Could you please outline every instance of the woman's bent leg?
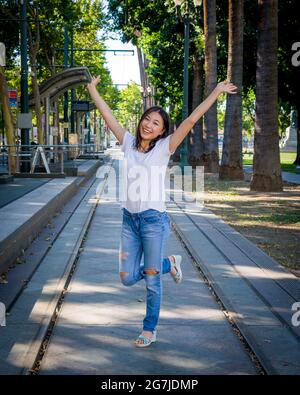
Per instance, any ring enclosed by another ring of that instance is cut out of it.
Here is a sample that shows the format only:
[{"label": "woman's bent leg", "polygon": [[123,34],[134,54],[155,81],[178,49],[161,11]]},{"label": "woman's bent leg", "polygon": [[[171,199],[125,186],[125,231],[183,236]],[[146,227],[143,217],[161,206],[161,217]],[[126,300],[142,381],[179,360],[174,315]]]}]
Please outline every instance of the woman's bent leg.
[{"label": "woman's bent leg", "polygon": [[144,278],[146,282],[147,296],[146,315],[143,322],[143,330],[146,331],[154,332],[158,323],[160,311],[161,299],[161,273],[152,274],[148,274],[147,271]]},{"label": "woman's bent leg", "polygon": [[152,212],[155,210],[151,210],[151,214],[147,213],[142,221],[142,242],[144,254],[144,269],[147,291],[147,302],[146,315],[143,324],[143,330],[153,332],[156,328],[159,318],[162,293],[162,285],[161,276],[164,270],[169,270],[168,263],[167,261],[163,262],[163,257],[164,249],[168,236],[169,236],[170,226],[168,217],[166,213]]},{"label": "woman's bent leg", "polygon": [[163,258],[162,265],[162,274],[165,274],[170,272],[171,268],[171,263],[169,258],[168,257],[164,257],[166,258]]},{"label": "woman's bent leg", "polygon": [[144,277],[143,270],[142,271],[140,265],[142,254],[142,244],[141,239],[134,230],[134,223],[131,218],[127,215],[123,214],[123,220],[121,238],[120,248],[119,255],[119,272],[121,281],[125,286],[129,286],[133,285]]}]

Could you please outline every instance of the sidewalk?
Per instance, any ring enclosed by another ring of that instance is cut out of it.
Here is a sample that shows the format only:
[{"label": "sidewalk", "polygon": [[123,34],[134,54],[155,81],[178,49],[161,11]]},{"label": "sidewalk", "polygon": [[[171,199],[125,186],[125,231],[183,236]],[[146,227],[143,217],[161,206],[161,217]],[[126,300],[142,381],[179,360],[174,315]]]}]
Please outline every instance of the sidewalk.
[{"label": "sidewalk", "polygon": [[51,178],[43,178],[39,179],[35,178],[15,178],[14,181],[6,184],[0,184],[0,208],[1,208],[10,203],[14,201],[31,192],[37,188],[50,181],[51,181]]},{"label": "sidewalk", "polygon": [[0,187],[1,196],[0,201],[4,204],[0,209],[0,273],[5,272],[9,266],[13,264],[17,257],[19,257],[22,251],[30,245],[32,241],[61,207],[72,197],[83,183],[96,171],[100,164],[99,160],[84,161],[78,168],[78,177],[71,177],[46,179],[15,179],[12,184],[1,184]]},{"label": "sidewalk", "polygon": [[[42,366],[42,374],[239,374],[258,374],[253,364],[232,330],[224,315],[204,284],[189,255],[173,232],[166,254],[178,253],[183,256],[184,282],[176,287],[169,275],[164,276],[164,296],[158,332],[158,342],[147,350],[135,349],[133,342],[140,330],[144,312],[145,291],[143,283],[128,289],[121,285],[117,275],[118,241],[115,235],[120,233],[121,218],[118,203],[109,200],[102,201],[98,207],[89,232],[70,291],[65,300],[54,335]],[[300,374],[299,328],[291,326],[291,305],[300,298],[300,281],[206,209],[202,210],[190,204],[184,208],[170,202],[168,207],[175,229],[180,235],[203,272],[210,281],[228,312],[229,317],[235,322],[269,374]]]},{"label": "sidewalk", "polygon": [[[268,374],[300,374],[300,328],[292,325],[292,304],[300,299],[300,281],[208,210],[201,210],[191,203],[185,206],[173,201],[167,205],[174,227],[167,249],[167,254],[175,253],[183,255],[184,282],[177,286],[168,274],[163,277],[164,287],[163,300],[158,331],[158,341],[148,349],[137,349],[133,342],[141,330],[141,325],[145,312],[145,290],[143,282],[131,287],[124,287],[120,282],[118,274],[118,253],[121,224],[121,213],[119,204],[115,198],[115,190],[108,189],[112,194],[101,198],[99,202],[94,198],[97,185],[80,205],[59,239],[54,244],[50,253],[34,275],[7,318],[7,326],[0,329],[0,373],[20,374],[32,366],[39,344],[49,324],[59,296],[66,282],[72,261],[76,258],[76,251],[80,251],[76,269],[64,300],[48,349],[42,362],[40,374],[181,374],[258,374],[258,370],[199,273],[198,268],[204,273],[226,310],[226,314],[237,326]],[[102,192],[105,185],[101,179]],[[82,237],[84,244],[79,244]]]},{"label": "sidewalk", "polygon": [[[296,184],[300,184],[300,174],[290,172],[286,172],[282,171],[282,177],[283,181]],[[244,165],[243,167],[245,172],[250,173],[252,173],[252,165]]]},{"label": "sidewalk", "polygon": [[168,247],[167,254],[178,253],[183,256],[184,283],[176,285],[168,273],[163,279],[164,292],[160,323],[158,329],[158,342],[147,349],[137,349],[134,345],[134,341],[142,329],[142,322],[145,312],[145,287],[143,281],[132,287],[124,287],[120,282],[118,274],[118,259],[119,237],[121,229],[121,213],[119,205],[114,198],[101,201],[96,210],[69,292],[65,299],[51,343],[42,365],[41,374],[180,374],[253,374],[257,373],[249,357],[236,337],[225,317],[205,286],[192,262],[173,232]]},{"label": "sidewalk", "polygon": [[[47,174],[45,173],[42,178],[38,178],[36,174],[33,174],[31,178],[14,177],[14,179],[12,182],[0,184],[0,208],[22,197],[48,182],[54,179],[51,177],[47,178]],[[65,170],[77,169],[77,175],[78,176],[87,177],[93,172],[95,172],[95,165],[97,161],[85,160],[79,159],[77,160],[70,161],[65,164]],[[72,177],[76,176],[76,175],[72,174]]]}]

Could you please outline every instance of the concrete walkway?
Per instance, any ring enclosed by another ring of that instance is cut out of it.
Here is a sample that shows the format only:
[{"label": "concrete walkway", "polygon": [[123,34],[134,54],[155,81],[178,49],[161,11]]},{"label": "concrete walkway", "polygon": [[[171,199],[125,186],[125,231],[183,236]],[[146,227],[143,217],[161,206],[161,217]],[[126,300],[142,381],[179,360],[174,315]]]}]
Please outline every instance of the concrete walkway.
[{"label": "concrete walkway", "polygon": [[65,299],[51,343],[42,365],[41,374],[168,374],[257,374],[257,371],[224,315],[208,290],[195,267],[173,231],[167,249],[167,254],[175,253],[183,255],[184,282],[177,286],[168,273],[163,279],[164,291],[160,322],[158,329],[158,342],[148,349],[137,349],[133,342],[142,329],[141,325],[145,312],[145,286],[143,281],[132,287],[124,287],[120,282],[118,274],[118,258],[119,236],[121,229],[121,213],[119,205],[114,198],[100,201],[88,233],[69,292]]},{"label": "concrete walkway", "polygon": [[[185,281],[177,287],[167,274],[164,278],[164,299],[158,333],[158,342],[148,350],[135,349],[133,341],[141,329],[141,322],[143,318],[145,294],[143,283],[128,289],[120,285],[117,273],[118,241],[115,236],[120,230],[120,215],[117,202],[109,199],[101,202],[96,211],[72,287],[64,305],[49,349],[42,367],[42,374],[64,373],[103,374],[211,374],[255,374],[255,369],[247,354],[235,336],[225,317],[203,283],[189,256],[173,232],[166,254],[178,253],[184,256]],[[300,298],[300,285],[299,280],[209,211],[190,204],[183,206],[171,201],[167,206],[175,229],[212,285],[225,306],[229,317],[235,322],[269,374],[300,374],[299,328],[291,325],[292,305]],[[76,349],[77,353],[70,353],[71,349]],[[74,335],[80,333],[79,339]]]},{"label": "concrete walkway", "polygon": [[297,184],[300,184],[300,174],[289,172],[282,172],[282,176],[284,181]]},{"label": "concrete walkway", "polygon": [[[83,161],[82,165],[78,168],[78,177],[55,178],[47,181],[35,180],[30,178],[26,179],[15,180],[12,184],[2,184],[0,187],[0,193],[8,194],[11,202],[0,208],[0,273],[5,272],[9,266],[13,265],[17,257],[19,257],[21,252],[26,249],[57,211],[61,207],[78,191],[79,186],[96,171],[100,164],[100,160],[91,160],[89,161]],[[14,187],[18,192],[10,192]]]},{"label": "concrete walkway", "polygon": [[[227,310],[226,314],[239,329],[268,374],[300,374],[300,327],[292,324],[292,305],[300,299],[300,283],[298,279],[209,211],[191,203],[185,204],[176,197],[167,204],[173,224],[173,230],[167,248],[167,254],[175,253],[183,255],[184,282],[177,286],[168,274],[163,277],[164,289],[157,343],[146,349],[137,349],[134,345],[134,340],[140,332],[145,310],[145,289],[143,281],[132,287],[124,287],[120,282],[118,274],[118,253],[121,224],[121,213],[119,204],[116,199],[117,185],[108,178],[108,190],[106,195],[104,168],[102,176],[79,206],[12,309],[5,327],[0,327],[0,374],[21,374],[31,368],[40,343],[50,322],[60,294],[63,290],[72,264],[80,253],[76,269],[66,295],[47,351],[42,362],[40,374],[157,374],[259,374],[258,370],[199,273],[200,268]],[[100,191],[101,200],[95,199],[96,191]]]},{"label": "concrete walkway", "polygon": [[[12,202],[33,191],[49,181],[53,180],[53,177],[46,178],[47,174],[43,174],[43,178],[37,178],[36,174],[31,176],[36,178],[28,178],[14,177],[13,181],[5,184],[0,184],[0,208]],[[77,169],[77,176],[85,177],[88,178],[94,171],[95,173],[97,167],[100,163],[97,164],[97,160],[82,160],[78,159],[78,160],[69,161],[65,163],[65,169],[72,168]]]},{"label": "concrete walkway", "polygon": [[52,180],[49,178],[42,178],[38,179],[30,178],[17,178],[13,180],[15,181],[5,184],[0,184],[0,208],[18,199],[46,183]]},{"label": "concrete walkway", "polygon": [[0,374],[26,374],[33,364],[44,336],[50,323],[60,296],[63,291],[73,264],[75,260],[95,206],[97,200],[93,200],[96,193],[96,187],[90,189],[76,209],[63,229],[59,236],[55,241],[41,263],[36,269],[30,281],[21,294],[12,308],[6,320],[6,326],[0,328]]},{"label": "concrete walkway", "polygon": [[[300,184],[300,174],[290,172],[286,172],[282,171],[282,177],[283,181],[296,184]],[[250,173],[252,173],[252,165],[244,165],[243,167],[245,172]]]}]

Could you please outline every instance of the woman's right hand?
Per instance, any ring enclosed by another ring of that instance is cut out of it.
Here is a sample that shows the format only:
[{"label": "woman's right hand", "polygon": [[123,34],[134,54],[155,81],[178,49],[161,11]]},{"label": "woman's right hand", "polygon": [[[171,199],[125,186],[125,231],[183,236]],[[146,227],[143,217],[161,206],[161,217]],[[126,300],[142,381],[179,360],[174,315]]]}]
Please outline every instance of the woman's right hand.
[{"label": "woman's right hand", "polygon": [[96,76],[98,77],[92,76],[92,79],[90,83],[88,84],[87,85],[88,88],[95,87],[98,85],[101,79],[100,75]]}]

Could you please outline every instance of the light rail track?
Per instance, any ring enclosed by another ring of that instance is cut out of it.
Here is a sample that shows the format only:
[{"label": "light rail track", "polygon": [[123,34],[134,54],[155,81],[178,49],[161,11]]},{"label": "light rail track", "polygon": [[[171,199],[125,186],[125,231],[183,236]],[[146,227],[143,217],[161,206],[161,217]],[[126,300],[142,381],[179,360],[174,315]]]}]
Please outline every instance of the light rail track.
[{"label": "light rail track", "polygon": [[[49,306],[47,316],[47,323],[44,322],[35,340],[30,347],[28,354],[29,358],[23,369],[22,374],[27,375],[37,375],[43,372],[43,359],[47,356],[46,352],[51,346],[51,339],[58,321],[59,316],[67,294],[72,291],[70,285],[75,273],[81,253],[84,249],[85,241],[88,236],[90,227],[98,205],[101,198],[101,192],[94,202],[85,220],[79,237],[72,253],[72,257],[69,262],[63,276],[60,280],[59,292]],[[264,375],[269,374],[260,362],[259,358],[256,354],[238,326],[232,318],[221,298],[222,298],[214,288],[214,284],[210,280],[202,269],[200,264],[187,244],[176,226],[175,222],[172,222],[172,227],[176,237],[187,254],[190,258],[200,277],[209,290],[210,294],[217,304],[229,323],[234,334],[239,340],[245,352],[249,357],[258,375]],[[94,177],[90,182],[87,189],[79,201],[74,207],[72,213],[76,211],[80,204],[94,187],[96,182],[100,180]],[[63,230],[68,224],[69,219],[60,230],[53,241],[53,243],[58,239]],[[101,190],[102,192],[106,186],[107,180],[106,176],[102,181]],[[17,296],[10,308],[10,310],[18,299]],[[51,249],[48,249],[43,257],[44,259]],[[113,161],[109,164],[113,165]]]}]

